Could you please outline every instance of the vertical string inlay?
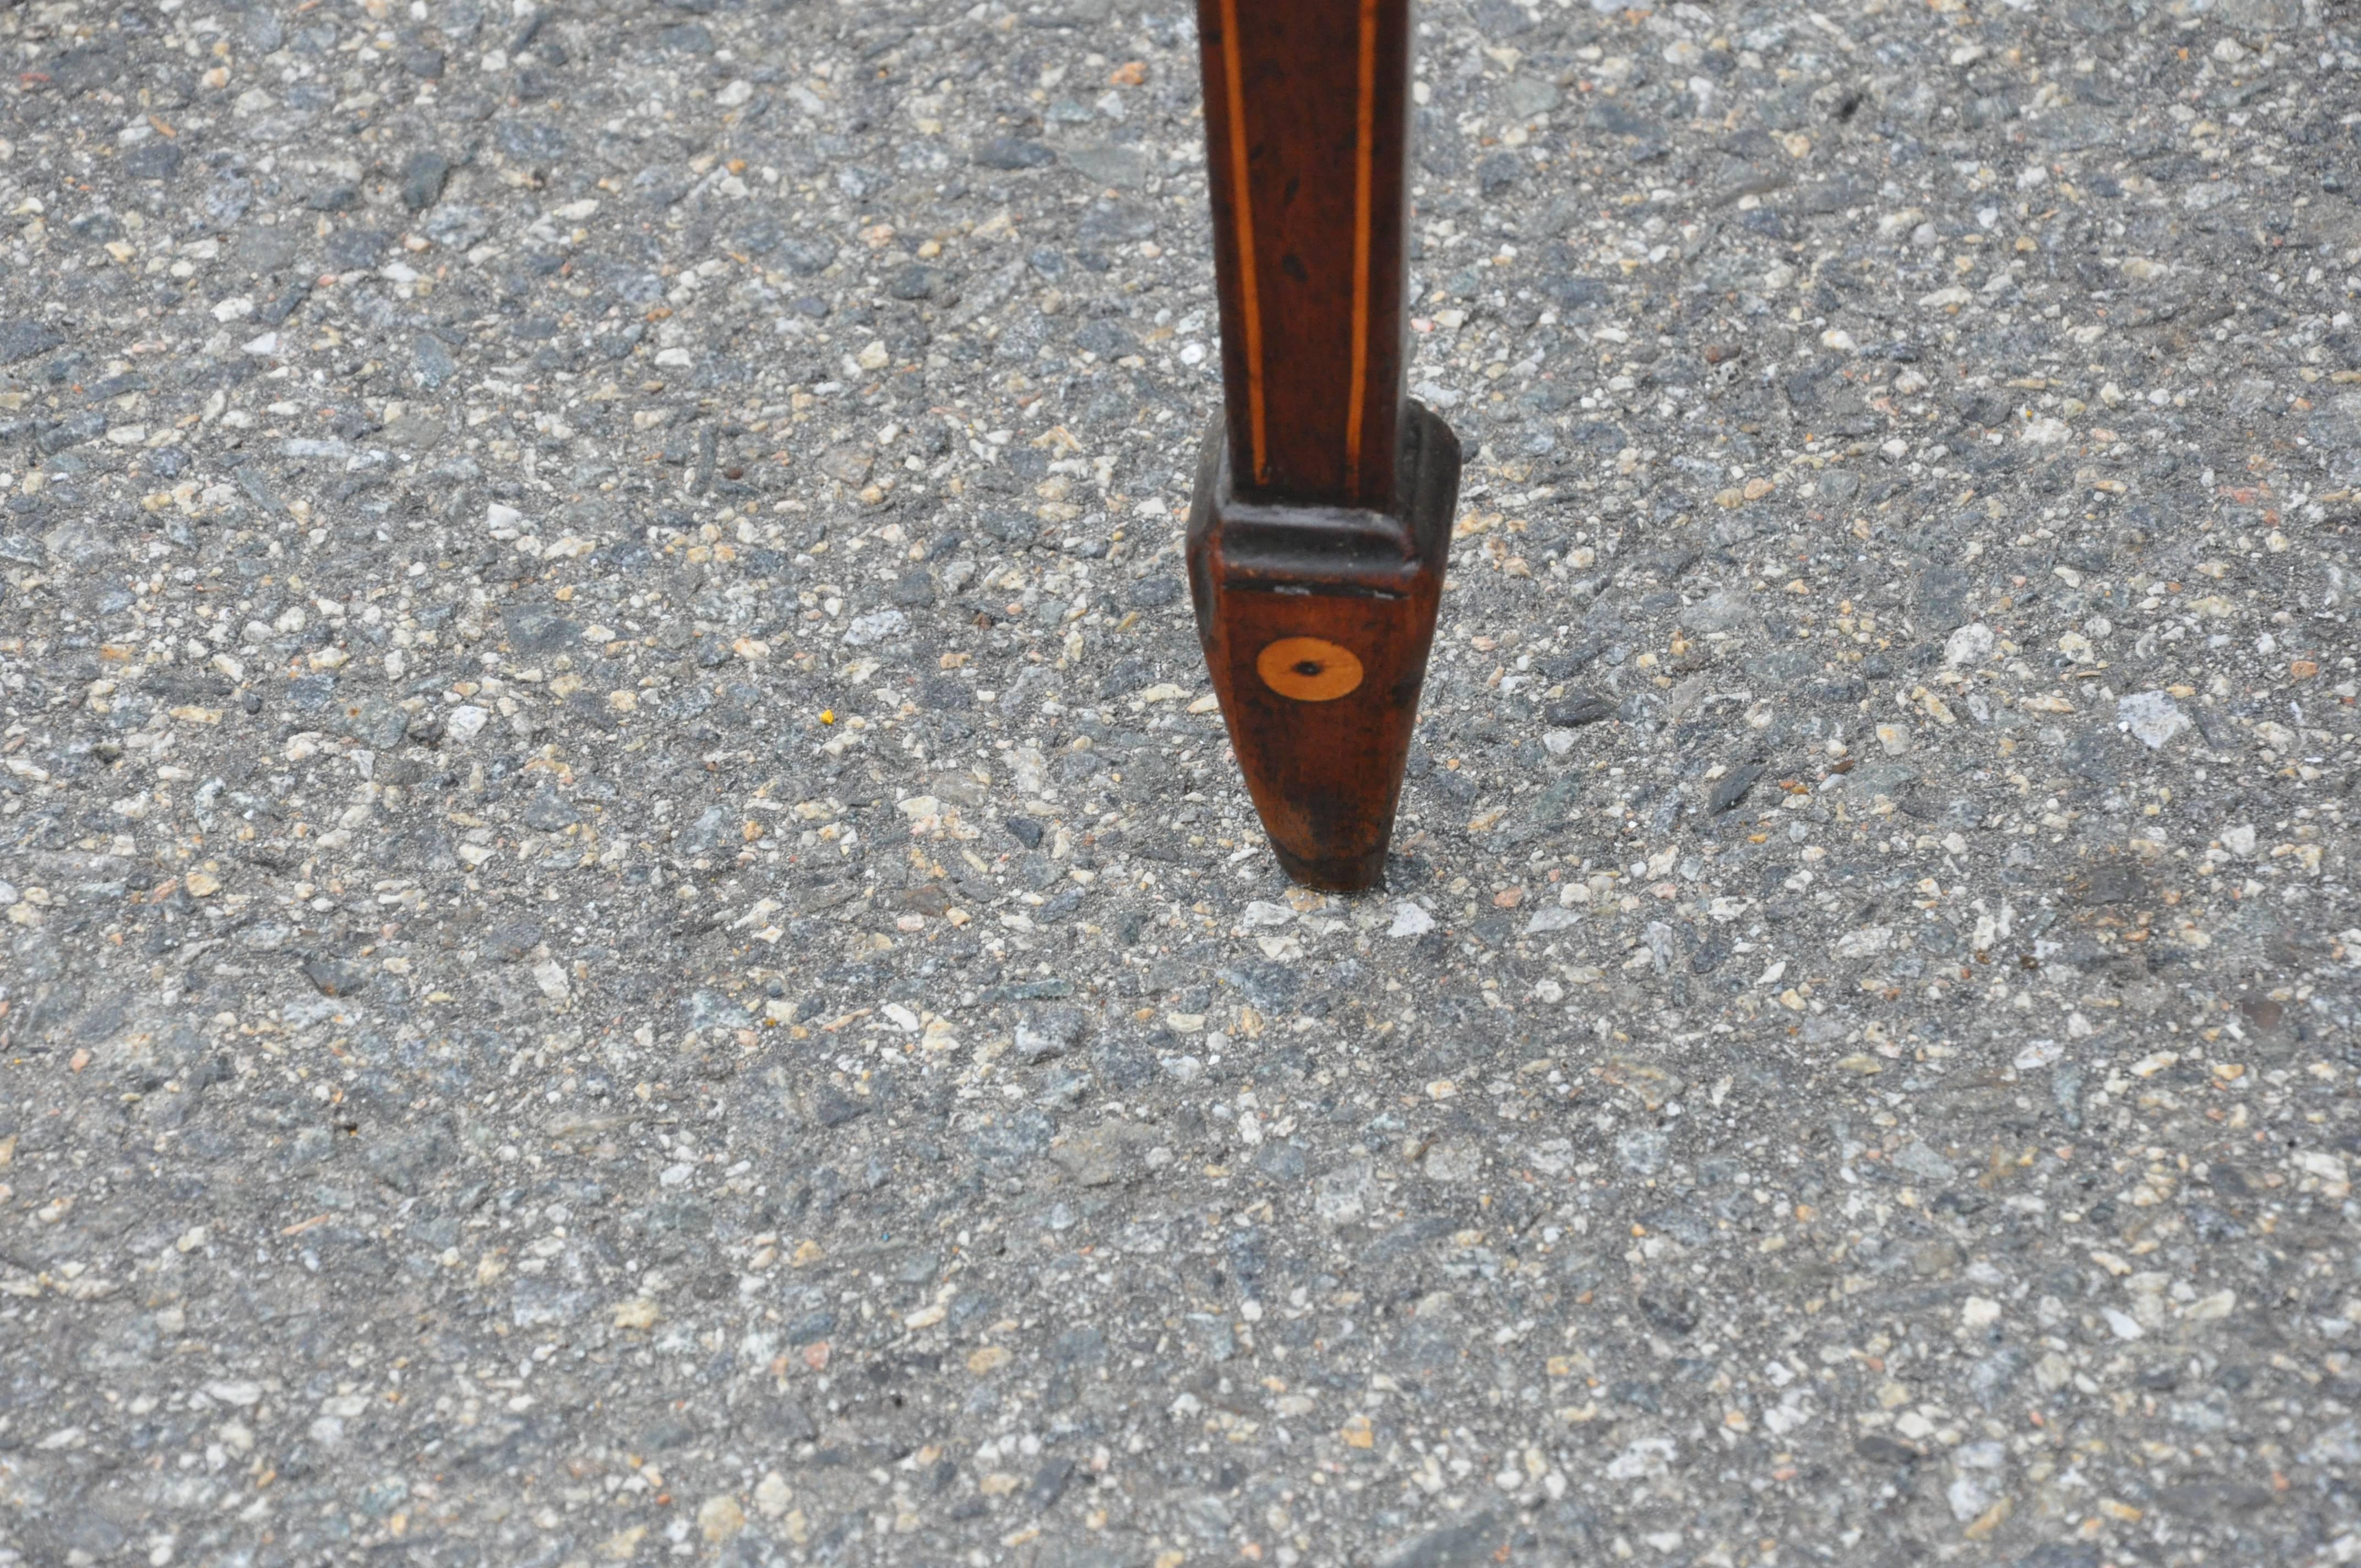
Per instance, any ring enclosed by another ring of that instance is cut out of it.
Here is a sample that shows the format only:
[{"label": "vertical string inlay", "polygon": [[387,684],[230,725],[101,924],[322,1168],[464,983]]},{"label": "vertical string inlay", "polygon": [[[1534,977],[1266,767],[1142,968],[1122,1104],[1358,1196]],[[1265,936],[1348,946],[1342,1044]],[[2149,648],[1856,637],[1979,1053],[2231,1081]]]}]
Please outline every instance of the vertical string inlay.
[{"label": "vertical string inlay", "polygon": [[1376,56],[1378,0],[1361,0],[1359,14],[1353,291],[1351,352],[1351,379],[1346,428],[1346,485],[1356,497],[1359,487],[1368,348]]},{"label": "vertical string inlay", "polygon": [[[1237,32],[1236,0],[1222,0],[1223,45],[1227,102],[1226,138],[1229,148],[1239,255],[1240,306],[1245,340],[1244,352],[1254,478],[1259,484],[1268,480],[1267,438],[1263,388],[1263,362],[1249,175],[1250,162],[1240,45]],[[1365,51],[1367,48],[1367,22],[1364,20]]]}]

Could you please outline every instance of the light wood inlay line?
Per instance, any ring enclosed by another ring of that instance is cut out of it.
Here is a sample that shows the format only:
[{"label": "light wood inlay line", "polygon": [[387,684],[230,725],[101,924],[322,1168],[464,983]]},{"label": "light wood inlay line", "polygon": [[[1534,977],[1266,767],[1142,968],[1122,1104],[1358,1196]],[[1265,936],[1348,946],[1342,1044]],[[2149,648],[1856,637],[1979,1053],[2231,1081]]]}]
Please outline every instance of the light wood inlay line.
[{"label": "light wood inlay line", "polygon": [[1355,239],[1351,353],[1351,380],[1346,427],[1346,485],[1356,495],[1359,488],[1368,349],[1377,18],[1378,0],[1360,0],[1356,108]]},{"label": "light wood inlay line", "polygon": [[1222,0],[1223,48],[1226,81],[1227,115],[1226,137],[1229,147],[1239,259],[1240,309],[1243,323],[1253,475],[1257,484],[1268,480],[1268,466],[1261,331],[1249,178],[1250,158],[1235,0]]}]

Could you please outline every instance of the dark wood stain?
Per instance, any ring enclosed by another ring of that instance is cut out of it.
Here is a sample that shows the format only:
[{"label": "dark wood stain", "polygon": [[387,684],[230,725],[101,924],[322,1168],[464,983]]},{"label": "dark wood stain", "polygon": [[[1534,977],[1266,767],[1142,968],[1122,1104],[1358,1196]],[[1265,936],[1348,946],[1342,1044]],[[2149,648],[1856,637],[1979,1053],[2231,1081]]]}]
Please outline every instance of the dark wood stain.
[{"label": "dark wood stain", "polygon": [[[1405,398],[1405,191],[1410,0],[1295,0],[1284,5],[1200,0],[1209,171],[1222,331],[1225,411],[1205,443],[1188,533],[1189,579],[1208,667],[1246,781],[1283,868],[1300,883],[1346,891],[1380,883],[1439,605],[1460,473],[1459,443],[1439,416]],[[1275,641],[1312,638],[1350,652],[1363,677],[1340,696],[1290,696],[1271,687],[1321,674],[1320,662],[1257,663]]]}]

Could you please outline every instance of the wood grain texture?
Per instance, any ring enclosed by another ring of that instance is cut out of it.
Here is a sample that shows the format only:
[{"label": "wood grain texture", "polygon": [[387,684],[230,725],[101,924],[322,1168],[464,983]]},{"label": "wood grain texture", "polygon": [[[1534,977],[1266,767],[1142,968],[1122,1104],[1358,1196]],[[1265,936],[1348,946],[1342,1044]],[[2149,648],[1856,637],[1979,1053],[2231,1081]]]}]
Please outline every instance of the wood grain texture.
[{"label": "wood grain texture", "polygon": [[1393,505],[1403,380],[1404,183],[1409,70],[1409,0],[1200,0],[1208,163],[1224,354],[1226,434],[1239,462],[1240,492],[1272,499],[1389,507]]}]

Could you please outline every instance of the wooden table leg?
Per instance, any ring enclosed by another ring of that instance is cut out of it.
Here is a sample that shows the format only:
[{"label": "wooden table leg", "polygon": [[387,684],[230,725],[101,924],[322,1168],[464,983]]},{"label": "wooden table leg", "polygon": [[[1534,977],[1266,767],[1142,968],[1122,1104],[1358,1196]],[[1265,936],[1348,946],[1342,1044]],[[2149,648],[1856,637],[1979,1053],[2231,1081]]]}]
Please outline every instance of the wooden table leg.
[{"label": "wooden table leg", "polygon": [[1189,579],[1210,673],[1246,781],[1281,864],[1294,880],[1320,888],[1358,891],[1380,883],[1438,607],[1459,480],[1459,444],[1441,418],[1404,396],[1405,203],[1410,33],[1409,0],[1200,0],[1208,163],[1224,356],[1224,416],[1206,439],[1188,532]]}]

